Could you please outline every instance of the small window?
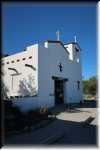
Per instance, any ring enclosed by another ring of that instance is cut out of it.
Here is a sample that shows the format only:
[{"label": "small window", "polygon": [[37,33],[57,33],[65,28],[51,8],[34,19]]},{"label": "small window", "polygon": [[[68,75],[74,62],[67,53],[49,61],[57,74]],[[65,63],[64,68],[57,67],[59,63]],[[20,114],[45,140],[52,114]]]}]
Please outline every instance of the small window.
[{"label": "small window", "polygon": [[9,62],[6,63],[9,64]]},{"label": "small window", "polygon": [[14,63],[14,61],[10,61],[13,63]]},{"label": "small window", "polygon": [[31,56],[28,58],[31,59],[33,57]]},{"label": "small window", "polygon": [[21,59],[23,60],[27,59],[25,58]]},{"label": "small window", "polygon": [[77,81],[77,88],[79,91],[80,87],[80,81]]},{"label": "small window", "polygon": [[79,49],[75,47],[76,52],[79,52]]},{"label": "small window", "polygon": [[18,62],[21,60],[17,59],[17,63]]},{"label": "small window", "polygon": [[15,97],[11,96],[10,95],[10,99],[13,99]]},{"label": "small window", "polygon": [[20,98],[17,96],[15,96],[15,98]]}]

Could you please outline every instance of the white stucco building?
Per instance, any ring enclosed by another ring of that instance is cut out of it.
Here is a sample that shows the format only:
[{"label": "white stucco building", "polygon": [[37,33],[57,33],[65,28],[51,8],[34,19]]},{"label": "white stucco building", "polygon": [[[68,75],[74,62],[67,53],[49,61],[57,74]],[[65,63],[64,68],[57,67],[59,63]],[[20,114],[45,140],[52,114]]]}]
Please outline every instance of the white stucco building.
[{"label": "white stucco building", "polygon": [[82,99],[82,71],[81,64],[80,51],[81,53],[78,43],[74,42],[68,43],[69,44],[64,44],[60,41],[46,41],[43,45],[35,44],[28,47],[27,47],[25,51],[10,56],[4,57],[2,59],[2,73],[3,81],[8,90],[7,89],[7,94],[10,99],[12,98],[14,105],[17,105],[21,107],[21,109],[25,110],[34,108],[42,106],[52,107],[52,106],[63,103],[67,104],[68,103],[78,103],[83,100]]}]

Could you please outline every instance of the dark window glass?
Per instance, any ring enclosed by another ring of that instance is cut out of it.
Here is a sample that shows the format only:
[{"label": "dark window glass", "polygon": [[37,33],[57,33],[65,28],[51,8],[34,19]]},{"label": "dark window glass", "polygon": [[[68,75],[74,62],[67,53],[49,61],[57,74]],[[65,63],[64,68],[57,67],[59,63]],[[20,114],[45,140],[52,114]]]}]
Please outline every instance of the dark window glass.
[{"label": "dark window glass", "polygon": [[9,64],[9,62],[6,63]]},{"label": "dark window glass", "polygon": [[28,58],[31,59],[33,57],[31,56]]},{"label": "dark window glass", "polygon": [[79,52],[79,49],[75,47],[76,52]]},{"label": "dark window glass", "polygon": [[26,58],[23,58],[24,61]]},{"label": "dark window glass", "polygon": [[18,62],[21,60],[17,59],[17,63]]},{"label": "dark window glass", "polygon": [[77,88],[79,91],[80,87],[80,81],[77,81]]},{"label": "dark window glass", "polygon": [[14,63],[14,61],[10,61],[13,63]]}]

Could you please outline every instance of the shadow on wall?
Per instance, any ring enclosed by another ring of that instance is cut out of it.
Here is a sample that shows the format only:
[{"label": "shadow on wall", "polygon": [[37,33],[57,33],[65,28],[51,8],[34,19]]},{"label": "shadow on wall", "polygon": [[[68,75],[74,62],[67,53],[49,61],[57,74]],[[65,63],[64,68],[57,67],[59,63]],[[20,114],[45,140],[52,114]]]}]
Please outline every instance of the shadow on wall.
[{"label": "shadow on wall", "polygon": [[18,93],[22,96],[33,96],[37,94],[37,92],[35,84],[35,80],[34,76],[30,75],[29,74],[27,81],[25,78],[22,80],[21,79],[19,85],[19,89]]},{"label": "shadow on wall", "polygon": [[8,94],[9,90],[8,89],[4,83],[5,82],[1,81],[1,96],[4,100],[8,99]]}]

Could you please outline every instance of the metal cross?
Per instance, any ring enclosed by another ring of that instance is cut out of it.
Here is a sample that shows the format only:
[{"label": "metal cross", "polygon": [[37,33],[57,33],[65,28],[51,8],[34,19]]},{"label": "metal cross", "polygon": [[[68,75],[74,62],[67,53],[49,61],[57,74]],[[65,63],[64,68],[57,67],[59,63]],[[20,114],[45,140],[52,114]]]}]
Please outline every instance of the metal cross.
[{"label": "metal cross", "polygon": [[59,29],[56,33],[57,37],[58,42],[60,39],[60,34]]},{"label": "metal cross", "polygon": [[61,63],[58,64],[60,65],[58,65],[61,73],[63,71],[63,67]]}]

